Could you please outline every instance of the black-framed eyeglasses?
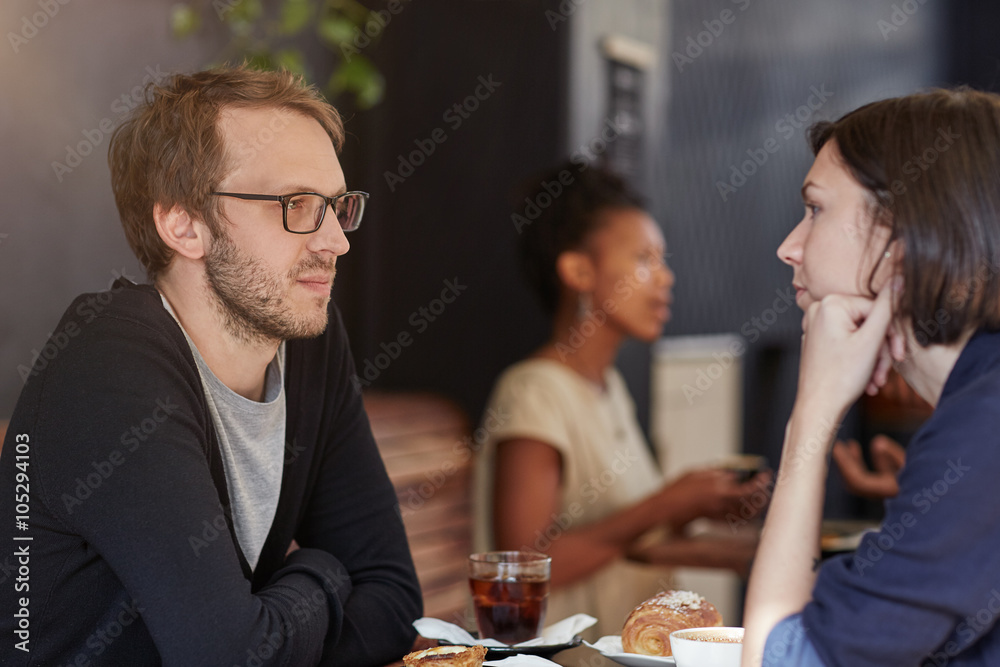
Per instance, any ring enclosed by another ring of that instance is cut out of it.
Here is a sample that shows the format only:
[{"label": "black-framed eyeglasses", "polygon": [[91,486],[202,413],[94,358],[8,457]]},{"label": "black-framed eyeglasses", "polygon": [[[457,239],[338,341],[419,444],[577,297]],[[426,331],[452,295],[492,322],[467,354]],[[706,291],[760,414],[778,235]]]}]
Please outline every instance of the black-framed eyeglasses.
[{"label": "black-framed eyeglasses", "polygon": [[318,230],[324,219],[327,208],[332,206],[342,230],[347,233],[358,229],[363,216],[369,194],[362,191],[352,191],[332,197],[313,192],[301,192],[284,195],[271,195],[219,192],[213,192],[212,195],[238,198],[246,200],[273,201],[281,202],[282,208],[284,229],[290,233],[301,234],[309,234]]}]

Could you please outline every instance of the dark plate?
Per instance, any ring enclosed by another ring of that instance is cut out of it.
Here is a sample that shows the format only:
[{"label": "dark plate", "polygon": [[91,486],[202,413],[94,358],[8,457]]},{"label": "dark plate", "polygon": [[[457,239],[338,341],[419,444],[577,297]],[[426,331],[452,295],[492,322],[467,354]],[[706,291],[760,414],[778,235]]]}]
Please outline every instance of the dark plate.
[{"label": "dark plate", "polygon": [[821,530],[821,559],[826,559],[838,555],[855,551],[865,534],[879,529],[879,524],[870,521],[860,520],[823,520]]},{"label": "dark plate", "polygon": [[[516,655],[533,655],[548,659],[560,652],[578,646],[582,643],[582,639],[580,635],[576,635],[570,642],[561,644],[547,645],[541,645],[525,647],[487,647],[487,660],[499,660]],[[451,645],[450,643],[443,641],[439,641],[439,645]]]}]

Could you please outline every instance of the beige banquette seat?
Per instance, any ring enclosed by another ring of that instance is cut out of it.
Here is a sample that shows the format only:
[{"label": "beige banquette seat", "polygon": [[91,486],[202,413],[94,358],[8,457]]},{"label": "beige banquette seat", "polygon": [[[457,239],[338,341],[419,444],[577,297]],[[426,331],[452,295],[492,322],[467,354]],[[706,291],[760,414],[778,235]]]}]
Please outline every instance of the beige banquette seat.
[{"label": "beige banquette seat", "polygon": [[437,395],[406,393],[399,394],[370,392],[365,394],[365,404],[374,435],[399,499],[400,509],[423,592],[426,616],[461,622],[469,599],[466,560],[471,550],[471,500],[472,452],[469,446],[470,427],[467,417],[454,403]]}]

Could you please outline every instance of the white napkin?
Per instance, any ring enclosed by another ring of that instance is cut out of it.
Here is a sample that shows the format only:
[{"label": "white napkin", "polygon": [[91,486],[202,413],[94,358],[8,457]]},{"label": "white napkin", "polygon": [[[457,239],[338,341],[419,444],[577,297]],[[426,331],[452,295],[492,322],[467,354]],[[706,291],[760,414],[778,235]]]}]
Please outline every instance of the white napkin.
[{"label": "white napkin", "polygon": [[425,617],[414,621],[413,625],[421,636],[431,639],[442,640],[452,644],[461,645],[470,645],[479,644],[489,647],[503,647],[507,645],[494,639],[477,640],[469,633],[457,625],[438,619]]},{"label": "white napkin", "polygon": [[542,645],[554,645],[568,643],[577,635],[597,623],[597,619],[586,614],[579,613],[543,628],[541,637],[523,643],[523,645],[530,646],[532,641]]},{"label": "white napkin", "polygon": [[551,661],[537,656],[529,655],[515,655],[502,660],[492,661],[486,661],[482,664],[488,666],[517,667],[543,667],[552,666],[559,667],[557,663]]},{"label": "white napkin", "polygon": [[603,636],[592,644],[588,642],[583,642],[588,646],[597,650],[603,654],[620,654],[624,653],[621,636],[616,635],[611,635],[607,636]]},{"label": "white napkin", "polygon": [[[457,625],[436,618],[421,618],[412,623],[421,636],[431,639],[443,640],[451,644],[466,645],[480,644],[489,647],[503,647],[507,645],[495,639],[489,638],[477,640],[469,633]],[[597,619],[585,614],[577,614],[548,626],[544,629],[541,636],[515,645],[526,647],[544,645],[555,645],[568,643],[578,634],[596,623]]]}]

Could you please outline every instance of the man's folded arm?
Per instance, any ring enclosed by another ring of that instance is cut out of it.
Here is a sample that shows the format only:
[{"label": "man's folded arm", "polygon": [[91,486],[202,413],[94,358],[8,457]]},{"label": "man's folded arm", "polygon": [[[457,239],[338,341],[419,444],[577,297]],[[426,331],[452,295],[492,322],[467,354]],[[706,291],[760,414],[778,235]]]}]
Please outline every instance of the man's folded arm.
[{"label": "man's folded arm", "polygon": [[349,570],[353,591],[345,606],[343,626],[337,643],[328,642],[322,665],[380,665],[397,659],[411,648],[417,633],[411,623],[422,615],[422,599],[395,493],[375,443],[359,391],[347,380],[354,374],[354,367],[339,314],[334,308],[330,323],[333,335],[342,343],[331,352],[325,377],[338,389],[329,392],[326,415],[337,415],[323,442],[324,454],[314,492],[308,500],[304,519],[295,537],[302,547],[312,547],[332,553]]},{"label": "man's folded arm", "polygon": [[[116,327],[116,333],[96,331],[75,341],[45,376],[39,404],[49,408],[38,414],[35,454],[43,501],[65,528],[98,553],[135,602],[166,666],[244,664],[254,655],[263,664],[317,664],[328,629],[342,618],[341,599],[350,592],[334,575],[344,568],[331,554],[312,550],[288,561],[265,588],[253,595],[229,531],[206,456],[208,417],[194,370],[179,353],[173,356],[158,332],[132,322],[109,323],[98,320],[87,327]],[[83,501],[72,502],[76,482],[107,462],[112,464],[99,486]]]}]

